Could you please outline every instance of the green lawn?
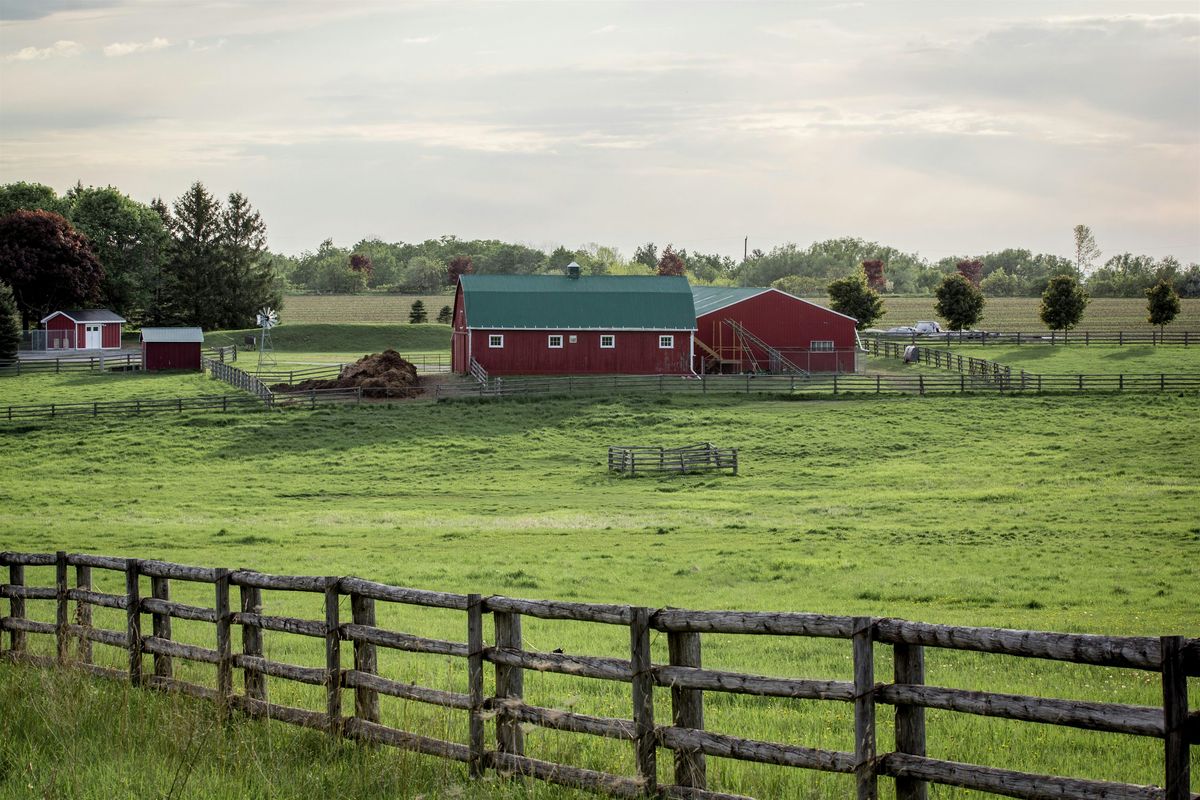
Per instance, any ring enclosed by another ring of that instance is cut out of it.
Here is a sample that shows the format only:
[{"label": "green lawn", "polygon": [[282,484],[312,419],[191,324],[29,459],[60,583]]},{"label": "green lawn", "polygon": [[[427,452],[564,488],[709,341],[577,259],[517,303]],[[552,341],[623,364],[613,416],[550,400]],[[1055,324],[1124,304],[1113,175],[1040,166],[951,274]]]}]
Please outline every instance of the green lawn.
[{"label": "green lawn", "polygon": [[1067,346],[1033,345],[953,345],[949,349],[952,353],[991,360],[1030,372],[1045,374],[1071,374],[1200,373],[1200,347],[1150,346],[1085,346],[1072,344]]},{"label": "green lawn", "polygon": [[[0,548],[97,552],[305,574],[354,574],[395,584],[460,591],[696,608],[776,609],[902,617],[937,622],[1121,634],[1200,634],[1200,615],[1191,588],[1200,576],[1200,426],[1180,423],[1200,417],[1200,398],[1157,396],[908,398],[801,402],[676,397],[588,401],[428,404],[237,416],[164,417],[132,424],[106,419],[28,425],[0,441],[9,476],[0,492]],[[1145,783],[1161,781],[1161,743],[930,711],[930,754],[1002,767]],[[926,675],[930,684],[1154,705],[1162,702],[1157,675],[930,650]],[[706,713],[711,730],[822,747],[852,749],[849,706],[707,694]],[[706,635],[705,665],[768,674],[849,680],[851,651],[845,642]],[[604,473],[606,444],[681,444],[702,440],[741,448],[742,475],[622,479]],[[765,797],[843,797],[851,790],[848,777],[710,760],[710,788]],[[536,703],[607,716],[629,716],[628,686],[526,673],[527,696]],[[526,647],[613,656],[628,652],[627,632],[606,626],[528,620]],[[529,734],[531,755],[632,774],[630,748],[620,743],[537,730]],[[278,746],[300,776],[294,787],[278,783],[282,771],[241,768],[205,752],[202,770],[225,770],[249,794],[302,798],[314,777],[301,738]],[[380,662],[384,673],[438,688],[465,690],[464,666],[457,659],[388,653]],[[385,722],[465,742],[465,715],[384,699]],[[381,624],[423,635],[464,640],[462,614],[380,607]],[[125,794],[149,783],[157,768],[125,764],[130,769],[89,768],[93,797]],[[268,656],[312,666],[322,663],[321,641],[268,632]],[[461,774],[423,762],[407,796],[456,797]],[[322,773],[348,794],[370,794],[372,776],[347,777],[344,759],[374,759],[340,750]],[[320,618],[320,597],[267,592],[268,612]],[[321,689],[271,680],[274,700],[321,708]],[[12,763],[48,759],[36,731],[21,739]],[[177,638],[211,646],[212,626],[178,622]],[[175,599],[210,604],[211,589],[175,583]],[[506,790],[488,784],[464,787],[462,797],[502,797]],[[212,668],[182,668],[184,675],[212,682]],[[99,610],[97,621],[119,627],[121,612]],[[882,710],[881,750],[890,747],[888,710]],[[886,649],[880,646],[877,676],[890,675]],[[27,719],[43,690],[34,688],[21,713]],[[53,570],[29,569],[30,581],[49,582]],[[25,680],[0,670],[0,690]],[[0,790],[17,797],[25,788],[9,779]],[[540,788],[533,797],[571,797],[571,793]],[[250,731],[236,747],[250,747],[265,734]],[[666,660],[664,636],[654,641],[655,660]],[[967,797],[966,793],[938,789],[937,797]],[[87,744],[120,752],[122,742]],[[120,590],[118,576],[100,588]]]},{"label": "green lawn", "polygon": [[189,397],[208,395],[241,394],[239,390],[226,383],[212,380],[203,373],[174,371],[164,372],[109,372],[67,371],[60,373],[37,373],[0,377],[0,406],[56,403],[99,402],[120,400]]},{"label": "green lawn", "polygon": [[[408,324],[347,323],[343,324],[282,324],[271,331],[274,349],[279,353],[332,354],[358,353],[356,357],[390,348],[403,352],[419,352],[450,351],[451,328],[447,325],[431,324],[412,325]],[[245,335],[259,336],[260,329],[208,332],[205,337],[205,346],[218,346],[236,344],[241,350]]]}]

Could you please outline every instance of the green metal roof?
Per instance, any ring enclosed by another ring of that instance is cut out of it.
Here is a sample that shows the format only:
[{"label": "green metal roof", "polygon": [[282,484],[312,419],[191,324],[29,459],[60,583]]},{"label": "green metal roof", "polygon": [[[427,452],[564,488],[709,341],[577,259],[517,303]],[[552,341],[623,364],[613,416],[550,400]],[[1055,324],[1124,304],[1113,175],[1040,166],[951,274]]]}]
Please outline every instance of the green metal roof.
[{"label": "green metal roof", "polygon": [[697,317],[742,301],[767,291],[768,288],[744,287],[702,286],[692,286],[691,291],[693,296],[695,311]]},{"label": "green metal roof", "polygon": [[583,276],[576,278],[553,275],[465,275],[460,278],[468,327],[481,329],[696,330],[692,293],[686,278],[678,276]]}]

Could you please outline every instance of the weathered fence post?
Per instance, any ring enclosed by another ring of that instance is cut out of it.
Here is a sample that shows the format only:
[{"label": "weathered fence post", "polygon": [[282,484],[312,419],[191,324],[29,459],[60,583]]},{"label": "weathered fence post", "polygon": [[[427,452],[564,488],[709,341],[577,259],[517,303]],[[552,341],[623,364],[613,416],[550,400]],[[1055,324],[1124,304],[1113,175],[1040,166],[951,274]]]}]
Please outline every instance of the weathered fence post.
[{"label": "weathered fence post", "polygon": [[[897,704],[895,714],[895,747],[897,752],[920,756],[926,756],[925,713],[923,706]],[[924,685],[924,648],[920,645],[899,643],[894,646],[894,680],[896,684]],[[928,794],[927,781],[906,777],[897,777],[895,783],[897,800],[926,800]]]},{"label": "weathered fence post", "polygon": [[648,797],[657,794],[656,767],[656,741],[654,719],[653,688],[654,684],[652,671],[649,622],[650,609],[642,607],[633,607],[630,627],[633,716],[635,732],[635,745],[637,778],[642,782],[642,793]]},{"label": "weathered fence post", "polygon": [[138,559],[127,559],[125,572],[126,584],[126,611],[127,623],[126,628],[130,682],[136,687],[141,684],[142,654],[140,608],[140,589],[139,585],[140,565]]},{"label": "weathered fence post", "polygon": [[[165,613],[152,612],[152,630],[154,637],[170,641],[172,628],[170,615]],[[173,667],[172,658],[168,655],[155,653],[153,657],[154,675],[169,678],[173,676]],[[151,592],[154,599],[169,601],[170,597],[169,579],[164,577],[151,576]]]},{"label": "weathered fence post", "polygon": [[1187,725],[1189,714],[1187,680],[1183,660],[1184,636],[1165,636],[1161,638],[1162,677],[1165,739],[1165,787],[1164,800],[1188,800],[1192,796],[1190,792],[1189,743]]},{"label": "weathered fence post", "polygon": [[[86,635],[86,629],[91,629],[92,619],[92,605],[79,599],[76,604],[76,611],[75,615],[76,623],[79,627],[85,629],[77,639],[77,660],[88,665],[92,662],[92,642]],[[91,566],[77,565],[75,569],[76,577],[76,588],[85,591],[91,591],[92,587],[91,572]]]},{"label": "weathered fence post", "polygon": [[55,629],[57,662],[61,665],[65,664],[68,658],[68,601],[67,597],[68,585],[67,576],[68,572],[67,555],[66,551],[56,551],[56,622]]},{"label": "weathered fence post", "polygon": [[[243,683],[246,696],[252,699],[267,701],[266,676],[261,672],[248,666],[243,668]],[[262,629],[256,625],[242,624],[242,651],[244,655],[255,657],[263,657],[263,636]],[[258,587],[239,586],[240,609],[243,614],[262,614],[262,592]]]},{"label": "weathered fence post", "polygon": [[[518,756],[524,756],[524,743],[523,734],[519,724],[505,708],[501,707],[497,720],[497,737],[498,749],[502,753]],[[503,612],[493,612],[495,631],[495,647],[521,650],[523,643],[522,630],[522,619],[520,614]],[[496,663],[495,669],[496,698],[523,701],[523,668]]]},{"label": "weathered fence post", "polygon": [[326,710],[329,734],[336,736],[341,732],[341,677],[340,654],[339,603],[340,578],[331,576],[325,579],[324,598],[325,602]]},{"label": "weathered fence post", "polygon": [[485,753],[483,707],[483,650],[482,597],[478,594],[469,594],[467,600],[468,666],[469,702],[469,773],[472,778],[482,777],[485,767]]},{"label": "weathered fence post", "polygon": [[[671,687],[673,726],[697,730],[704,730],[703,690]],[[674,753],[675,784],[681,786],[706,790],[706,757],[701,751],[686,751],[676,749]],[[693,632],[668,632],[669,663],[673,666],[680,666],[698,668],[702,667],[701,634]]]},{"label": "weathered fence post", "polygon": [[[377,691],[358,685],[355,690],[355,717],[377,724],[380,720],[380,703]],[[374,627],[376,623],[375,600],[358,594],[350,594],[353,624]],[[376,646],[366,642],[354,641],[354,669],[360,673],[377,674],[377,655]]]},{"label": "weathered fence post", "polygon": [[230,629],[231,621],[229,589],[230,583],[230,570],[226,568],[217,568],[216,572],[214,609],[216,617],[216,646],[218,659],[217,670],[217,679],[218,701],[223,714],[227,714],[233,702],[232,653]]},{"label": "weathered fence post", "polygon": [[[20,620],[24,618],[26,609],[25,598],[13,592],[9,600],[10,616],[15,620]],[[20,652],[25,650],[27,641],[26,631],[13,629],[10,633],[10,651]],[[19,564],[9,564],[9,578],[8,583],[15,588],[23,586],[25,582],[24,575],[24,566]]]},{"label": "weathered fence post", "polygon": [[852,639],[855,695],[854,703],[856,800],[874,800],[878,797],[876,768],[874,684],[873,641],[873,620],[869,617],[856,617],[853,621],[853,635]]}]

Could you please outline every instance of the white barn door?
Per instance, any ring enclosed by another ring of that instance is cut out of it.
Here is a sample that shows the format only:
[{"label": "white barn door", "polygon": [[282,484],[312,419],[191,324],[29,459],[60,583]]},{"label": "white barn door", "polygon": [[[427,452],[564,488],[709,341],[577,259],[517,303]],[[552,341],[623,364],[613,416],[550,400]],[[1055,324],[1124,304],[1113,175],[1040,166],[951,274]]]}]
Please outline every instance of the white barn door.
[{"label": "white barn door", "polygon": [[86,349],[101,349],[102,345],[101,325],[85,325],[86,339],[85,345]]}]

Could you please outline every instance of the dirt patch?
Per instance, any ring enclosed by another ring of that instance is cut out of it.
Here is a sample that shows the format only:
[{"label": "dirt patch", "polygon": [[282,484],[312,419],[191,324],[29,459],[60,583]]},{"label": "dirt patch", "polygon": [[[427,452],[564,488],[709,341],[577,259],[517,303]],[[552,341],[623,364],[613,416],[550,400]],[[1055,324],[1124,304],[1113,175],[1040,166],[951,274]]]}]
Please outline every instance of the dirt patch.
[{"label": "dirt patch", "polygon": [[328,389],[351,389],[362,388],[364,397],[412,398],[424,393],[424,389],[420,387],[416,367],[390,348],[381,353],[364,356],[358,361],[343,368],[336,379],[309,379],[296,384],[281,383],[269,387],[276,392],[299,392]]}]

